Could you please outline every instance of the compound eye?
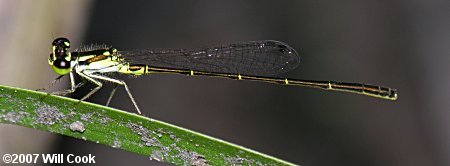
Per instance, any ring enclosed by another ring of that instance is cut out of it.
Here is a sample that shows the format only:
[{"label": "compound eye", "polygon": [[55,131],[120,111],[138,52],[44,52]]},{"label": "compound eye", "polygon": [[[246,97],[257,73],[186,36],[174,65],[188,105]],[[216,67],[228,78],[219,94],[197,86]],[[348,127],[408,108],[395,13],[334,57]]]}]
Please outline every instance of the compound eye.
[{"label": "compound eye", "polygon": [[60,69],[66,69],[70,68],[70,62],[63,59],[58,59],[54,61],[53,64],[54,66]]},{"label": "compound eye", "polygon": [[66,38],[58,38],[54,40],[52,44],[53,46],[65,48],[69,48],[70,46],[70,41]]}]

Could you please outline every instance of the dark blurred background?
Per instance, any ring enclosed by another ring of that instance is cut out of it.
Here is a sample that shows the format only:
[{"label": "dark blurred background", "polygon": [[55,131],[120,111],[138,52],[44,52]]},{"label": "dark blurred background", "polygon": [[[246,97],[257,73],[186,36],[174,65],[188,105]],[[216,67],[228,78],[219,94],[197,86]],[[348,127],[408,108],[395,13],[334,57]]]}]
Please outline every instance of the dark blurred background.
[{"label": "dark blurred background", "polygon": [[[178,75],[149,75],[137,78],[120,75],[115,77],[127,81],[142,111],[148,116],[241,145],[295,163],[305,165],[381,165],[411,166],[420,165],[450,165],[450,127],[449,116],[450,80],[448,76],[450,69],[450,1],[440,0],[383,0],[379,1],[361,0],[336,1],[326,0],[287,1],[239,0],[220,1],[206,0],[184,1],[167,0],[163,1],[123,1],[115,0],[83,1],[26,1],[0,0],[0,49],[6,50],[0,55],[0,60],[4,67],[0,70],[1,84],[33,89],[43,87],[57,76],[47,64],[50,44],[54,38],[62,36],[72,39],[74,48],[91,43],[111,45],[121,50],[128,50],[144,48],[185,48],[223,44],[245,41],[271,39],[288,43],[300,53],[302,62],[298,69],[282,76],[290,78],[358,82],[383,85],[398,89],[399,97],[398,101],[388,101],[358,95],[305,88],[204,77],[186,77]],[[58,153],[93,154],[100,165],[136,165],[161,164],[142,156],[97,144],[19,127],[1,125],[0,130],[0,153]],[[134,111],[125,91],[121,87],[113,100],[112,107]],[[108,84],[88,101],[104,104],[113,85]],[[73,95],[78,98],[89,90],[89,86]],[[67,79],[59,84],[61,88],[70,86]],[[25,64],[18,69],[17,64]]]}]

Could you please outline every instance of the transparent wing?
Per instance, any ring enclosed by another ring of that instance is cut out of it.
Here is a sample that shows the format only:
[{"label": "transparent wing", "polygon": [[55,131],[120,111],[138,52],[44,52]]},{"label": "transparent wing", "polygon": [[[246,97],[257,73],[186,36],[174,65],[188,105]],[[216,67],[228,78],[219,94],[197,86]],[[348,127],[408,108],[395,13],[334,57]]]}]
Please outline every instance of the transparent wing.
[{"label": "transparent wing", "polygon": [[266,40],[262,41],[253,41],[233,44],[210,47],[190,49],[156,50],[123,51],[119,52],[125,60],[131,64],[141,64],[160,68],[185,69],[200,71],[222,73],[229,73],[259,76],[267,76],[276,75],[290,71],[296,68],[300,62],[300,57],[294,49],[286,44],[278,41]]}]

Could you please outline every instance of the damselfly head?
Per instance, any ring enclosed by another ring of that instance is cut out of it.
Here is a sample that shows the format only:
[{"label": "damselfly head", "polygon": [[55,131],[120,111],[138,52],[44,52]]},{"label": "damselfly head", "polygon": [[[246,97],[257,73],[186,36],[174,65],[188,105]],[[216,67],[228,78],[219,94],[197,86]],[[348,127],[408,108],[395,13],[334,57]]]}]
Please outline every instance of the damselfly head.
[{"label": "damselfly head", "polygon": [[66,38],[56,38],[52,43],[52,52],[48,60],[50,66],[51,65],[56,73],[62,75],[68,74],[71,70],[71,62],[70,64],[71,59],[71,55],[69,51],[70,45],[70,41]]}]

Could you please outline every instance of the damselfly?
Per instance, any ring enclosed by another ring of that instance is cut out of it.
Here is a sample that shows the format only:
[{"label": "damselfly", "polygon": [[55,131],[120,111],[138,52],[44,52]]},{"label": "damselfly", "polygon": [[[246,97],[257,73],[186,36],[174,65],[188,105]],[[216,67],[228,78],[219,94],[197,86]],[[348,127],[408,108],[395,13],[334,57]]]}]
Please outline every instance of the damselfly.
[{"label": "damselfly", "polygon": [[247,80],[267,82],[278,84],[300,86],[316,88],[335,91],[341,91],[365,95],[384,99],[397,100],[397,93],[395,89],[375,85],[329,81],[323,81],[292,79],[272,77],[272,76],[287,72],[296,68],[300,62],[300,57],[294,49],[286,44],[278,41],[268,40],[244,42],[240,43],[191,49],[153,50],[119,51],[114,48],[107,47],[96,49],[69,52],[70,42],[67,38],[56,38],[52,44],[52,51],[48,60],[49,64],[60,77],[69,74],[71,84],[71,88],[67,90],[51,93],[63,95],[74,92],[81,84],[75,85],[74,74],[77,74],[83,78],[95,84],[97,86],[84,96],[81,100],[87,99],[102,87],[102,82],[111,82],[116,84],[109,97],[106,104],[108,106],[119,84],[123,85],[127,93],[138,113],[141,114],[140,110],[135,101],[126,83],[122,80],[114,79],[103,74],[108,73],[118,73],[136,75],[164,73],[171,73],[182,74],[192,76],[205,76],[229,78],[239,80]]}]

